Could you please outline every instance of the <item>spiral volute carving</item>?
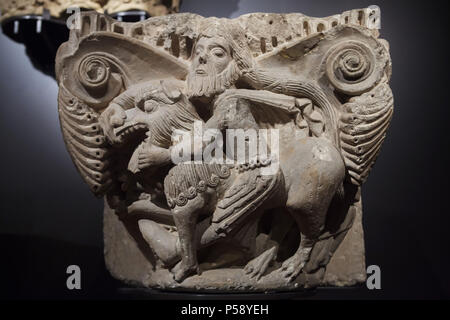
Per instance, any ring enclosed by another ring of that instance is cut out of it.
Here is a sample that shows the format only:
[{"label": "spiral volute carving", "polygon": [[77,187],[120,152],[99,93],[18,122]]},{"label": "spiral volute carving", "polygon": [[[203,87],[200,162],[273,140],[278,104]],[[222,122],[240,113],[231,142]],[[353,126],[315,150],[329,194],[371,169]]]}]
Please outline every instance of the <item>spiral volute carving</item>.
[{"label": "spiral volute carving", "polygon": [[109,63],[104,59],[94,56],[88,56],[82,60],[79,66],[78,71],[78,77],[81,83],[87,88],[93,89],[105,87],[110,77],[110,72],[111,74]]},{"label": "spiral volute carving", "polygon": [[326,74],[329,80],[336,90],[342,93],[353,96],[363,93],[371,89],[380,79],[382,70],[377,69],[376,54],[373,50],[363,43],[358,41],[346,41],[335,46],[331,49],[326,62]]}]

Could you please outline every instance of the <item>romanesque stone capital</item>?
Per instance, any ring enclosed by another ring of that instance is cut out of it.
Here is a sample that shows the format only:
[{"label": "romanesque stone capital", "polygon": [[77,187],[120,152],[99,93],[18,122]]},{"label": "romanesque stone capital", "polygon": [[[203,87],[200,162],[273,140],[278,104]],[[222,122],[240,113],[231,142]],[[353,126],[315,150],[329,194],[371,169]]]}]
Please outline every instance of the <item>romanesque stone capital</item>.
[{"label": "romanesque stone capital", "polygon": [[366,180],[381,149],[393,112],[393,96],[389,85],[391,62],[387,42],[379,38],[379,9],[370,7],[323,18],[312,18],[298,13],[286,14],[254,13],[231,19],[206,18],[190,13],[154,17],[138,23],[123,23],[96,12],[81,13],[79,28],[71,30],[70,39],[59,48],[56,64],[56,76],[59,86],[59,115],[66,146],[82,178],[94,194],[105,198],[104,227],[106,265],[113,276],[127,282],[154,288],[173,289],[240,291],[290,290],[319,286],[349,286],[365,281],[364,243],[362,225],[361,186]]}]

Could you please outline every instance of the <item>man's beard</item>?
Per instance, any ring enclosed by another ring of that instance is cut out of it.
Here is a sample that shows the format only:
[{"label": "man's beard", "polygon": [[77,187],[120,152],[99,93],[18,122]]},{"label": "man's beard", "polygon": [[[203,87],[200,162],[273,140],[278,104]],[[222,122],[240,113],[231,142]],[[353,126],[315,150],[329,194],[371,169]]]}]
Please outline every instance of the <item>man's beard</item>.
[{"label": "man's beard", "polygon": [[206,75],[200,75],[195,73],[195,70],[191,70],[187,76],[188,94],[189,98],[201,97],[205,97],[210,98],[223,92],[227,89],[231,87],[237,81],[239,77],[239,70],[234,60],[232,60],[228,65],[221,73],[217,74],[211,65],[207,66]]}]

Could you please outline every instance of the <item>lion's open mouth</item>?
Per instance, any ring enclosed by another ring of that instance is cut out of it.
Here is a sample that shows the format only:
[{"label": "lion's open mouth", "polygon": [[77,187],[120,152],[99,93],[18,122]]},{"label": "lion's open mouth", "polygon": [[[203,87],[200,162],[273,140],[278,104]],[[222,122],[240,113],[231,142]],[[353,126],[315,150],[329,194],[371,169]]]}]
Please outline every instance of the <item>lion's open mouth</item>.
[{"label": "lion's open mouth", "polygon": [[122,141],[126,141],[135,136],[139,134],[141,134],[149,130],[146,124],[133,122],[134,123],[129,123],[124,125],[124,126],[117,128],[114,131],[115,135]]}]

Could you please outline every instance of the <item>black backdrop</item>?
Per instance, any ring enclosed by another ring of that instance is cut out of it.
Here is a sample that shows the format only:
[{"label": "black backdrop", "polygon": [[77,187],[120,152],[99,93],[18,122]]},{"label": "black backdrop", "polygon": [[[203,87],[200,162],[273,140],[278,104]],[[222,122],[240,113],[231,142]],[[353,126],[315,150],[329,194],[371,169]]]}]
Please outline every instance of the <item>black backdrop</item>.
[{"label": "black backdrop", "polygon": [[[448,128],[449,58],[445,47],[448,36],[449,18],[446,1],[381,1],[291,0],[238,0],[218,1],[184,0],[181,12],[192,12],[207,16],[234,17],[251,12],[300,12],[312,16],[327,16],[347,10],[376,4],[380,6],[382,14],[381,37],[390,41],[393,64],[393,76],[391,82],[395,100],[395,111],[392,124],[376,165],[363,189],[364,222],[367,265],[380,265],[382,289],[371,291],[365,288],[337,290],[320,290],[310,299],[331,298],[405,299],[438,298],[450,298],[450,257],[448,194],[448,159],[449,137]],[[57,86],[54,80],[34,69],[25,54],[23,46],[12,42],[2,34],[0,38],[0,136],[1,142],[0,173],[0,298],[95,298],[120,297],[114,293],[119,284],[111,278],[104,268],[102,246],[102,201],[91,194],[78,175],[65,149],[59,128],[56,106]],[[82,290],[75,292],[66,290],[66,267],[72,264],[80,265],[82,272]]]}]

